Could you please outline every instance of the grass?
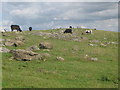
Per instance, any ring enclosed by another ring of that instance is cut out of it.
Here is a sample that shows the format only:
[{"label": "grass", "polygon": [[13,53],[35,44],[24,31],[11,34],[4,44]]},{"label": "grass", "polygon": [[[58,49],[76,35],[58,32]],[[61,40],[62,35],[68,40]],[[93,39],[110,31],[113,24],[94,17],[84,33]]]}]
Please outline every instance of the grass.
[{"label": "grass", "polygon": [[[25,38],[25,44],[21,46],[14,48],[16,47],[6,47],[12,50],[13,49],[25,49],[33,45],[39,45],[39,43],[43,41],[47,41],[52,43],[54,48],[48,52],[43,50],[37,51],[35,52],[40,53],[48,53],[52,56],[49,58],[47,58],[47,61],[41,61],[37,60],[29,61],[23,62],[25,61],[10,60],[10,59],[12,55],[9,53],[3,53],[2,56],[2,67],[3,71],[2,74],[3,78],[2,87],[5,88],[117,88],[118,86],[118,51],[117,53],[118,48],[117,45],[113,45],[111,44],[106,47],[97,46],[95,47],[89,46],[88,44],[90,40],[99,40],[104,43],[105,42],[117,42],[118,40],[117,32],[106,31],[98,30],[93,31],[93,35],[83,35],[83,36],[88,38],[89,40],[79,42],[69,41],[60,40],[52,38],[50,38],[44,39],[44,38],[40,36],[33,35],[30,33],[37,33],[42,31],[33,30],[32,32],[24,31],[23,34],[16,34],[13,32],[8,32],[8,36],[6,36],[2,37],[5,38],[9,39],[14,38],[19,35],[23,35]],[[82,57],[87,54],[92,57],[97,57],[98,61],[95,62],[86,60]],[[84,31],[84,29],[74,29],[74,32],[78,33],[76,35],[81,37],[80,33]],[[61,62],[56,60],[56,56],[60,56],[64,58],[66,60]],[[43,30],[43,32],[49,32],[54,31],[52,32],[56,32],[60,29],[57,29],[53,30]],[[105,36],[107,39],[106,41],[104,38]],[[78,48],[75,51],[74,48]]]}]

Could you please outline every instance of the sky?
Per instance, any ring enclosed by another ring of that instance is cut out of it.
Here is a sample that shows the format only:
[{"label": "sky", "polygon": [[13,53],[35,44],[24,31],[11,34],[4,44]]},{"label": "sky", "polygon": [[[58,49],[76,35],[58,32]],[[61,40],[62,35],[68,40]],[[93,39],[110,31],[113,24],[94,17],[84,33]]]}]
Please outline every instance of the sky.
[{"label": "sky", "polygon": [[[21,2],[15,2],[15,0],[14,0],[11,2],[6,0],[1,2],[0,4],[2,4],[2,17],[0,20],[0,24],[2,20],[2,28],[3,26],[6,30],[10,30],[10,25],[20,25],[21,29],[24,30],[29,30],[27,29],[31,26],[35,30],[43,30],[55,28],[66,28],[70,26],[77,27],[83,26],[87,28],[95,28],[99,30],[116,31],[118,31],[118,4],[117,0],[113,0],[117,2],[104,2],[105,0],[103,2],[99,2],[102,0],[94,0],[91,2],[87,2],[89,0],[86,0],[86,2],[78,2],[77,0],[74,0],[74,2],[71,0],[68,2],[59,2],[47,2],[38,2],[38,0],[31,0],[30,2],[26,0],[21,0]],[[0,16],[1,18],[1,13]]]}]

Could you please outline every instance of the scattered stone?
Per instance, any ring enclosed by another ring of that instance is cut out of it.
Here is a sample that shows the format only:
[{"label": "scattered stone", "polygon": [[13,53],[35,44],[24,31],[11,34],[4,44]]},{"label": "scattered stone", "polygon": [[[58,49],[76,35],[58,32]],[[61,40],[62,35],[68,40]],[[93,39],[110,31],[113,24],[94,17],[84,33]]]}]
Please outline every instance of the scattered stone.
[{"label": "scattered stone", "polygon": [[37,46],[34,45],[34,46],[29,47],[27,50],[35,51],[40,50]]},{"label": "scattered stone", "polygon": [[43,60],[44,59],[41,54],[36,53],[28,50],[16,49],[18,50],[13,50],[9,51],[13,54],[14,59],[22,61],[26,61],[37,60],[35,59],[39,60]]},{"label": "scattered stone", "polygon": [[102,43],[99,45],[106,47],[107,45]]},{"label": "scattered stone", "polygon": [[82,40],[76,39],[72,39],[73,41],[80,42]]},{"label": "scattered stone", "polygon": [[104,37],[105,41],[107,38]]},{"label": "scattered stone", "polygon": [[10,50],[6,48],[0,47],[0,52],[6,53],[11,51]]},{"label": "scattered stone", "polygon": [[16,47],[24,44],[24,42],[19,40],[13,40],[7,39],[5,43],[3,44],[6,46],[15,46]]},{"label": "scattered stone", "polygon": [[15,47],[25,44],[21,41],[14,41],[13,47],[14,45]]},{"label": "scattered stone", "polygon": [[15,40],[20,41],[24,41],[26,39],[22,36],[17,36],[19,37],[15,37]]},{"label": "scattered stone", "polygon": [[4,44],[0,43],[0,47],[5,46]]},{"label": "scattered stone", "polygon": [[0,39],[0,42],[6,41],[6,39]]},{"label": "scattered stone", "polygon": [[43,49],[43,51],[45,51],[49,52],[51,50],[47,49]]},{"label": "scattered stone", "polygon": [[41,42],[39,45],[40,49],[52,49],[53,47],[53,45],[51,43],[47,42]]},{"label": "scattered stone", "polygon": [[87,55],[87,54],[83,57],[87,60],[92,61],[98,61],[98,58],[94,58]]},{"label": "scattered stone", "polygon": [[87,45],[94,46],[99,46],[96,44],[89,44]]},{"label": "scattered stone", "polygon": [[8,41],[3,44],[6,46],[13,46],[14,44],[14,42],[10,41]]},{"label": "scattered stone", "polygon": [[118,42],[111,42],[111,44],[118,44]]},{"label": "scattered stone", "polygon": [[52,56],[48,53],[42,53],[41,55],[44,57],[50,57]]},{"label": "scattered stone", "polygon": [[94,61],[98,61],[98,58],[92,58],[89,60]]},{"label": "scattered stone", "polygon": [[88,38],[86,37],[79,37],[83,40],[88,40]]},{"label": "scattered stone", "polygon": [[64,61],[64,58],[60,57],[55,58],[60,61]]},{"label": "scattered stone", "polygon": [[93,43],[91,42],[97,43],[101,41],[98,40],[93,40],[89,42]]}]

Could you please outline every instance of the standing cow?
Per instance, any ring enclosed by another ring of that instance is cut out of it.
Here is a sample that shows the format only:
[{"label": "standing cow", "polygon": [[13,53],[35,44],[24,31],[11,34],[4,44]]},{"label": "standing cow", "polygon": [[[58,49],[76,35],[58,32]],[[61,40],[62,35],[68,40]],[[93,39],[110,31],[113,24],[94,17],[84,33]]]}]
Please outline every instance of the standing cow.
[{"label": "standing cow", "polygon": [[92,30],[86,30],[85,33],[90,34],[92,34]]},{"label": "standing cow", "polygon": [[11,31],[16,30],[18,31],[16,32],[20,31],[18,32],[22,32],[22,31],[19,26],[20,25],[11,25]]},{"label": "standing cow", "polygon": [[29,31],[32,31],[32,27],[29,27]]},{"label": "standing cow", "polygon": [[63,32],[66,33],[71,33],[72,35],[72,29],[67,29]]}]

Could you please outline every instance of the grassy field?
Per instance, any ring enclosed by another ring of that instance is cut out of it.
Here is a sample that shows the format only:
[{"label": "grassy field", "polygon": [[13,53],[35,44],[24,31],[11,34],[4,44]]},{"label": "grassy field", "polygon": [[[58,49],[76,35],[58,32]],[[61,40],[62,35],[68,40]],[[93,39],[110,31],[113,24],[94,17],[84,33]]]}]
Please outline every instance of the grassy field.
[{"label": "grassy field", "polygon": [[[35,52],[40,53],[48,53],[52,56],[46,59],[48,60],[46,61],[35,60],[31,61],[24,61],[11,60],[9,59],[13,56],[12,55],[11,53],[3,53],[2,56],[2,79],[3,77],[2,86],[4,88],[117,88],[118,86],[118,45],[114,44],[110,44],[105,47],[101,46],[93,46],[93,47],[88,45],[90,40],[99,40],[103,43],[108,42],[117,42],[118,40],[118,33],[116,32],[97,30],[93,31],[93,35],[84,35],[82,36],[88,38],[88,40],[82,40],[81,42],[69,41],[62,40],[51,38],[43,38],[43,37],[31,34],[32,33],[45,32],[49,32],[54,31],[52,32],[56,32],[59,30],[55,29],[57,30],[33,30],[32,32],[26,31],[22,33],[17,34],[14,32],[7,32],[8,36],[4,36],[1,38],[6,39],[10,39],[14,38],[19,35],[21,35],[25,37],[25,44],[18,47],[12,47],[14,46],[6,47],[7,48],[11,50],[14,49],[25,49],[33,45],[37,45],[38,46],[40,42],[44,41],[51,42],[53,45],[53,49],[49,51],[40,50]],[[92,57],[94,57],[98,58],[98,61],[90,61],[85,59],[84,57],[86,54]],[[77,33],[77,36],[81,37],[80,33],[85,30],[75,29],[73,31]],[[57,61],[55,57],[60,56],[66,59],[63,61]],[[104,37],[106,38],[108,39],[104,39]]]}]

